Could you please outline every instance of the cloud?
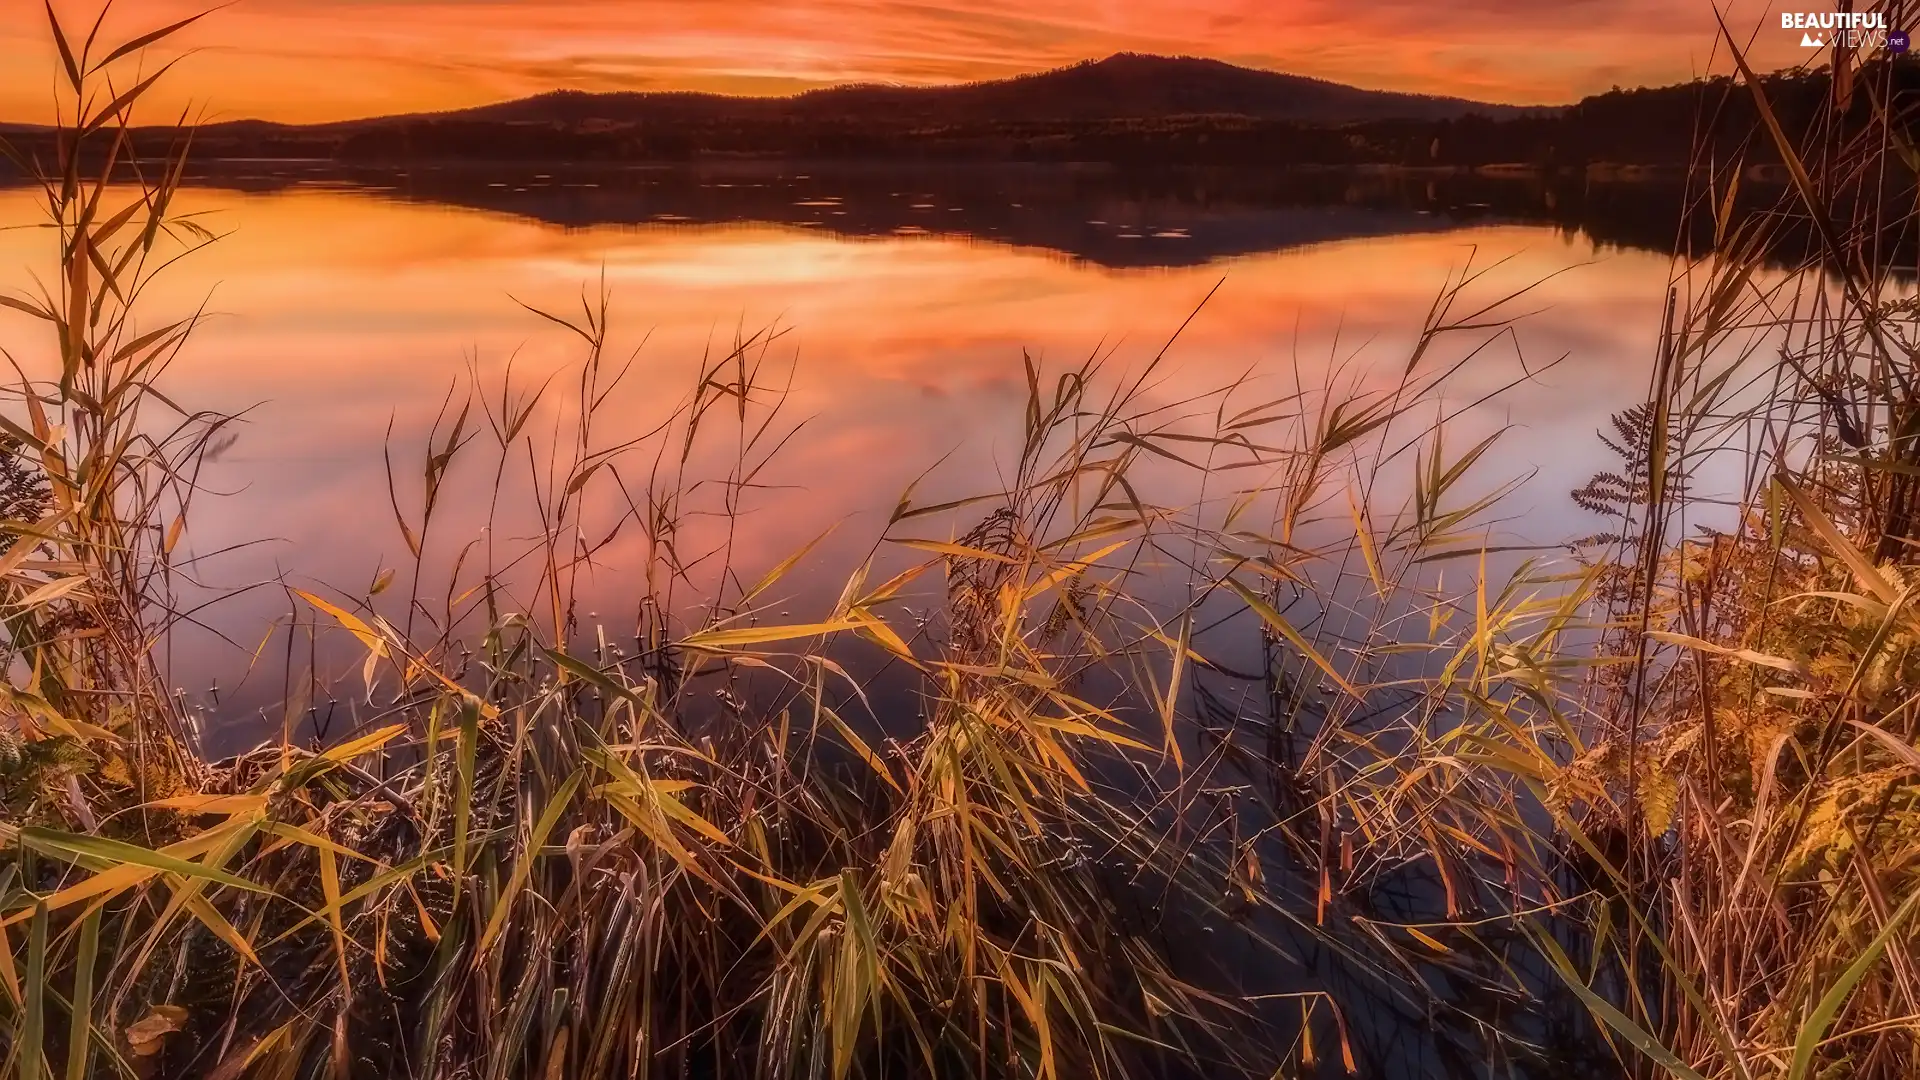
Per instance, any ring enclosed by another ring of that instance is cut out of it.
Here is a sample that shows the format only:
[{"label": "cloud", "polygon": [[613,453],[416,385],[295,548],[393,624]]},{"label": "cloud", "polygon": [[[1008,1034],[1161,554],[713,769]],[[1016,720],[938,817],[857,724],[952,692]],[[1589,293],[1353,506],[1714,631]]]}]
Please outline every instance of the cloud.
[{"label": "cloud", "polygon": [[[180,48],[199,50],[170,87],[174,97],[212,103],[220,115],[310,120],[468,105],[564,86],[592,90],[672,87],[742,93],[782,93],[849,80],[928,84],[1001,77],[1127,50],[1203,55],[1373,87],[1531,103],[1565,102],[1614,84],[1675,81],[1704,71],[1715,52],[1712,9],[1664,0],[1460,0],[1441,6],[1425,0],[1060,0],[1043,5],[1011,0],[250,0],[221,11],[179,36]],[[53,62],[35,2],[0,0],[0,118],[45,119]],[[1778,31],[1777,4],[1738,0],[1728,22],[1743,31],[1758,26],[1759,59],[1770,66],[1804,58]],[[102,38],[118,39],[198,10],[199,0],[145,0],[115,9]],[[92,6],[71,0],[55,5],[72,23],[83,23]]]}]

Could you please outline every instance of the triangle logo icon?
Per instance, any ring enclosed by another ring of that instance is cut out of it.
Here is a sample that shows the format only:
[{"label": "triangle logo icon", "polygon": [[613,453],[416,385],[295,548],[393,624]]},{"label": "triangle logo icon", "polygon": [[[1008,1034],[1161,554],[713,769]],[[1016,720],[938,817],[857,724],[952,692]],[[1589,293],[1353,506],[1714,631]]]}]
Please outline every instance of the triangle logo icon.
[{"label": "triangle logo icon", "polygon": [[1822,41],[1814,37],[1809,33],[1803,33],[1803,37],[1801,43],[1801,47],[1814,48],[1818,48],[1824,45]]}]

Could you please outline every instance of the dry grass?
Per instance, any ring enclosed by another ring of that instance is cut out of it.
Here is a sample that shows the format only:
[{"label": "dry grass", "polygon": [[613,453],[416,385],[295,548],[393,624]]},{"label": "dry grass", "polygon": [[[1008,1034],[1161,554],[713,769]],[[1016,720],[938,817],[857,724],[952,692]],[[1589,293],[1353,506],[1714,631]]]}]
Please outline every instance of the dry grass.
[{"label": "dry grass", "polygon": [[[157,169],[134,160],[124,132],[147,84],[120,75],[162,31],[112,51],[55,27],[69,108],[60,160],[39,163],[61,272],[41,296],[0,300],[58,344],[58,373],[18,373],[0,466],[0,641],[10,666],[0,740],[0,1072],[27,1077],[1195,1076],[1440,1075],[1906,1076],[1914,1071],[1914,660],[1915,311],[1871,252],[1891,223],[1832,218],[1913,155],[1864,61],[1810,156],[1779,139],[1800,177],[1790,214],[1813,218],[1823,243],[1798,274],[1761,273],[1769,221],[1731,222],[1733,165],[1711,175],[1721,253],[1681,272],[1648,403],[1617,424],[1622,467],[1580,495],[1621,520],[1574,560],[1491,571],[1486,526],[1505,492],[1469,479],[1506,466],[1496,438],[1459,448],[1432,417],[1464,364],[1503,341],[1505,299],[1472,303],[1477,274],[1447,283],[1396,381],[1361,393],[1331,380],[1260,401],[1246,382],[1169,400],[1162,357],[1125,376],[1100,364],[1029,374],[1023,449],[1003,485],[951,503],[899,502],[880,551],[813,623],[780,621],[777,599],[808,550],[769,570],[732,565],[732,530],[792,430],[762,334],[711,357],[659,427],[607,438],[600,411],[629,370],[608,356],[609,306],[540,315],[584,351],[573,381],[456,387],[416,462],[397,454],[390,506],[413,563],[401,616],[385,573],[359,598],[290,589],[299,610],[362,650],[362,723],[330,746],[300,745],[296,696],[281,740],[229,761],[205,761],[155,659],[182,611],[172,553],[197,498],[199,465],[230,419],[185,411],[161,387],[198,317],[136,330],[132,312],[151,277],[210,236],[173,210],[186,147]],[[457,474],[503,479],[523,472],[532,505],[490,510],[537,526],[456,549],[436,529]],[[618,547],[645,551],[640,625],[615,639],[579,606],[579,583]],[[915,712],[870,702],[848,650],[886,658]],[[1730,509],[1699,494],[1723,461],[1748,480]],[[1257,636],[1257,672],[1206,654],[1230,634]],[[1199,496],[1180,507],[1150,501],[1168,475]],[[932,605],[924,619],[893,615],[909,595]]]},{"label": "dry grass", "polygon": [[[1539,793],[1582,876],[1578,900],[1595,935],[1584,955],[1547,949],[1563,980],[1589,1002],[1637,1069],[1683,1077],[1907,1077],[1920,1067],[1913,961],[1919,780],[1912,703],[1914,521],[1916,308],[1888,253],[1912,241],[1915,168],[1906,103],[1893,99],[1887,54],[1841,55],[1825,112],[1796,145],[1777,124],[1732,38],[1732,60],[1760,104],[1755,153],[1783,157],[1795,184],[1775,213],[1741,223],[1728,216],[1744,162],[1699,162],[1699,213],[1714,216],[1719,252],[1705,263],[1681,268],[1647,403],[1620,423],[1623,469],[1583,494],[1622,515],[1602,556],[1603,670],[1581,701],[1593,714],[1587,740],[1517,771]],[[1777,233],[1815,238],[1801,265],[1784,275],[1762,272],[1759,259]],[[1713,499],[1701,476],[1734,477],[1732,499]],[[1516,733],[1508,745],[1539,744],[1531,733]]]}]

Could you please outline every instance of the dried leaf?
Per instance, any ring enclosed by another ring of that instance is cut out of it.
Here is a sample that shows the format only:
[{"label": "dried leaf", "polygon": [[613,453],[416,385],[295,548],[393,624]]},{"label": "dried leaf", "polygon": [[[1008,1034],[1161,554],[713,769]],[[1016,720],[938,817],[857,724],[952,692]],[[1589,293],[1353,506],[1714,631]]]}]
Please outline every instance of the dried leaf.
[{"label": "dried leaf", "polygon": [[149,1057],[161,1052],[166,1036],[183,1029],[188,1016],[187,1009],[174,1005],[161,1005],[155,1007],[144,1017],[127,1026],[123,1033],[133,1054],[138,1057]]}]

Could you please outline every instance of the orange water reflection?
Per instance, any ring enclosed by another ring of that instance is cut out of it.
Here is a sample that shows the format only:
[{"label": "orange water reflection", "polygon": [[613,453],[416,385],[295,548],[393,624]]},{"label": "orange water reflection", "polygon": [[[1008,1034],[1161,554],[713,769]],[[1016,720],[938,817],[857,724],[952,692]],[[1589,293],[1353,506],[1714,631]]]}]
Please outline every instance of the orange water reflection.
[{"label": "orange water reflection", "polygon": [[[192,192],[207,224],[230,234],[170,275],[152,296],[154,313],[178,313],[210,291],[215,315],[172,373],[174,397],[197,407],[252,411],[239,443],[211,469],[207,482],[234,495],[205,504],[190,523],[185,545],[200,554],[270,537],[198,568],[209,583],[230,587],[284,573],[354,591],[406,554],[388,508],[381,451],[388,427],[411,456],[449,388],[475,356],[483,377],[498,377],[510,356],[525,379],[579,361],[578,342],[514,302],[573,311],[603,277],[612,294],[617,354],[640,348],[633,376],[608,415],[603,443],[648,425],[685,392],[694,362],[742,328],[787,327],[772,354],[794,364],[789,414],[809,422],[765,479],[771,484],[741,527],[735,551],[748,577],[838,522],[821,575],[865,552],[905,486],[950,452],[925,495],[982,489],[1016,448],[1024,389],[1021,350],[1064,364],[1106,347],[1121,366],[1147,360],[1216,283],[1225,283],[1172,350],[1168,396],[1254,372],[1275,394],[1323,378],[1336,357],[1356,374],[1396,372],[1436,290],[1467,261],[1504,261],[1474,293],[1488,298],[1536,280],[1517,339],[1535,365],[1571,353],[1571,359],[1467,420],[1471,428],[1515,424],[1507,454],[1488,481],[1539,469],[1517,504],[1538,514],[1518,529],[1552,539],[1578,527],[1565,495],[1601,461],[1591,432],[1643,388],[1668,268],[1658,255],[1595,251],[1539,228],[1493,227],[1334,243],[1174,270],[1108,270],[1043,252],[949,239],[848,240],[779,225],[562,229],[503,216],[396,203],[350,192],[314,190],[268,195]],[[436,527],[446,551],[479,534],[490,467],[463,474],[463,498]],[[24,286],[23,267],[48,265],[46,233],[0,231],[0,284]],[[1510,347],[1467,367],[1449,397],[1463,405],[1521,373]],[[277,591],[235,601],[216,618],[251,645],[261,622],[286,611]],[[30,363],[47,358],[31,321],[0,316],[3,339]],[[25,191],[0,192],[0,224],[31,222],[37,209]],[[600,584],[622,593],[613,565]]]}]

